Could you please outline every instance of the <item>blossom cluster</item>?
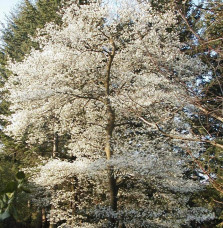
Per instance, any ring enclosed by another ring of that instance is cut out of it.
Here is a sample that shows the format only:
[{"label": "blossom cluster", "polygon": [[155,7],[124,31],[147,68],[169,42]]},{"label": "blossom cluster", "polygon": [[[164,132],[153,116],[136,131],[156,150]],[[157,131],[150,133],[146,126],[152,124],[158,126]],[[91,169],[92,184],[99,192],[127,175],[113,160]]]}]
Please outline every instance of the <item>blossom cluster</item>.
[{"label": "blossom cluster", "polygon": [[[63,22],[60,27],[49,22],[44,29],[38,31],[38,35],[35,39],[40,45],[40,50],[33,49],[22,62],[9,61],[9,69],[12,73],[4,88],[9,91],[8,96],[13,114],[7,119],[10,123],[5,130],[9,135],[19,139],[26,133],[30,136],[26,142],[30,144],[48,142],[55,133],[60,137],[69,134],[69,140],[65,146],[70,155],[77,157],[73,162],[57,159],[50,160],[39,168],[40,172],[31,179],[35,184],[50,191],[49,203],[52,207],[48,217],[52,224],[66,220],[62,227],[89,227],[103,227],[112,216],[130,227],[178,227],[189,224],[191,220],[195,220],[188,205],[188,195],[201,188],[200,184],[184,178],[188,157],[180,154],[169,139],[165,138],[153,127],[149,127],[138,118],[143,117],[160,125],[162,129],[170,132],[179,119],[178,109],[188,102],[184,98],[185,90],[175,83],[180,81],[185,82],[201,73],[204,69],[198,59],[186,56],[180,50],[182,45],[175,29],[176,17],[172,11],[157,12],[147,3],[138,1],[131,4],[122,0],[120,6],[111,12],[109,4],[92,3],[87,5],[70,4],[68,8],[63,9]],[[118,212],[112,211],[109,205],[108,174],[108,168],[111,166],[118,190]],[[105,149],[106,143],[110,145],[112,156],[110,160],[106,159]],[[199,221],[214,217],[196,209],[203,215],[197,217]],[[108,140],[108,130],[112,112],[114,116],[112,130]],[[189,126],[185,125],[183,129],[173,131],[181,134]],[[195,149],[199,150],[199,143]]]}]

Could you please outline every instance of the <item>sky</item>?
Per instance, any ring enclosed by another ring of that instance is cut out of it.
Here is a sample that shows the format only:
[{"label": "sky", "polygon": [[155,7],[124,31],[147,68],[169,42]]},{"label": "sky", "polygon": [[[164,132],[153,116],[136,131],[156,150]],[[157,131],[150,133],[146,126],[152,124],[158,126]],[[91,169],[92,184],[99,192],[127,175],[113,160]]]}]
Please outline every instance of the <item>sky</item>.
[{"label": "sky", "polygon": [[14,10],[13,9],[14,7],[15,9],[17,4],[18,6],[19,2],[20,4],[22,0],[0,0],[0,22],[4,23],[5,19],[5,15],[9,15],[10,11]]},{"label": "sky", "polygon": [[[4,24],[6,20],[6,16],[8,15],[9,17],[10,13],[10,12],[14,11],[12,10],[18,7],[15,6],[17,6],[23,1],[21,0],[0,0],[0,31],[2,28],[2,23]],[[0,39],[0,45],[2,44],[1,37]],[[0,38],[1,36],[1,31],[0,33]]]}]

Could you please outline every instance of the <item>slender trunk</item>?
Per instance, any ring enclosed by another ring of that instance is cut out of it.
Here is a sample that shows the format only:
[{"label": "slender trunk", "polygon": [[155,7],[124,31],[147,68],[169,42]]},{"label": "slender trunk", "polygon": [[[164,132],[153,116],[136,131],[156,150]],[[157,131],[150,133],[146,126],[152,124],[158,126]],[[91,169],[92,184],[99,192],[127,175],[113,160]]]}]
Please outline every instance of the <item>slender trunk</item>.
[{"label": "slender trunk", "polygon": [[46,228],[47,227],[47,223],[46,212],[45,208],[43,208],[41,209],[42,221],[42,228]]},{"label": "slender trunk", "polygon": [[59,148],[58,143],[59,145],[58,133],[56,133],[58,132],[54,133],[53,140],[53,144],[52,157],[55,158],[58,156],[59,149],[58,146]]},{"label": "slender trunk", "polygon": [[[58,148],[59,141],[58,137],[58,133],[56,132],[55,131],[53,138],[53,145],[52,156],[53,158],[57,158],[58,156],[59,149]],[[50,223],[49,228],[56,228],[56,224],[55,224],[51,222]],[[52,217],[52,211],[54,210],[54,206],[52,204],[50,210],[50,217]],[[57,187],[56,186],[54,190],[56,190]]]},{"label": "slender trunk", "polygon": [[42,212],[40,209],[37,214],[36,221],[34,228],[42,228]]},{"label": "slender trunk", "polygon": [[29,216],[26,221],[25,223],[25,227],[31,227],[32,216],[30,212],[32,211],[31,201],[29,199],[27,203],[27,208],[29,212]]},{"label": "slender trunk", "polygon": [[125,224],[124,223],[120,223],[118,227],[119,228],[126,228]]},{"label": "slender trunk", "polygon": [[37,221],[34,227],[37,228],[46,228],[47,226],[46,213],[44,208],[41,208],[38,213],[37,217]]},{"label": "slender trunk", "polygon": [[[108,169],[108,179],[110,195],[110,206],[113,212],[116,213],[117,211],[117,195],[118,191],[116,190],[118,190],[116,184],[116,178],[114,177],[113,168],[114,167],[109,166]],[[116,227],[117,222],[115,217],[114,216],[110,216],[109,220],[110,224],[109,228],[110,227]]]},{"label": "slender trunk", "polygon": [[[70,202],[70,209],[72,209],[72,214],[74,215],[76,212],[78,208],[77,205],[78,207],[78,197],[77,195],[79,194],[75,193],[74,197],[72,202]],[[70,187],[72,192],[75,192],[75,189],[79,188],[78,187],[78,178],[76,177],[74,177],[73,180],[74,183],[73,184],[72,182]]]},{"label": "slender trunk", "polygon": [[52,222],[49,226],[49,228],[56,228],[57,227],[56,224],[52,224]]},{"label": "slender trunk", "polygon": [[[111,40],[111,41],[113,48],[112,52],[111,52],[109,60],[107,66],[107,72],[105,81],[104,86],[105,84],[105,92],[106,98],[105,103],[107,111],[107,117],[106,134],[106,138],[105,149],[107,160],[110,160],[113,154],[112,145],[111,146],[112,135],[115,125],[115,112],[112,108],[111,103],[109,98],[110,94],[110,80],[111,68],[115,53],[116,48],[113,40]],[[107,170],[108,172],[108,181],[110,196],[110,206],[113,212],[116,213],[117,211],[117,197],[118,189],[116,183],[116,179],[114,175],[114,169],[112,166],[108,166]],[[116,226],[117,222],[115,217],[111,215],[109,219],[110,224],[109,227],[113,228]]]},{"label": "slender trunk", "polygon": [[[51,222],[50,221],[49,228],[56,228],[57,226],[55,223]],[[51,205],[50,217],[52,217],[52,210],[55,208],[53,207],[55,206]]]},{"label": "slender trunk", "polygon": [[[110,206],[112,210],[114,213],[117,212],[117,197],[118,189],[116,183],[116,179],[114,175],[114,169],[112,166],[108,166],[107,171],[108,169],[108,180],[110,195]],[[107,158],[107,160],[109,160],[113,154],[111,143],[112,133],[114,128],[115,118],[115,114],[110,105],[109,104],[108,109],[109,116],[106,131],[106,145],[105,150]],[[111,228],[115,227],[117,222],[115,218],[112,216],[109,217],[110,225]]]},{"label": "slender trunk", "polygon": [[13,162],[16,163],[17,161],[17,153],[15,151],[13,154]]}]

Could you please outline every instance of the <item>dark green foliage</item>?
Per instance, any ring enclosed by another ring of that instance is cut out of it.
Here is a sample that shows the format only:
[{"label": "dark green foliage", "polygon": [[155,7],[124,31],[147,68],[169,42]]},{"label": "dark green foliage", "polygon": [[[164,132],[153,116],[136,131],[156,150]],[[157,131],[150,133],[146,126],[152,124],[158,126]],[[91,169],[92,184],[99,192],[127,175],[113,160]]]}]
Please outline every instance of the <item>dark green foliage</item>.
[{"label": "dark green foliage", "polygon": [[24,220],[30,217],[30,212],[26,210],[27,209],[23,207],[28,204],[27,203],[28,198],[26,197],[27,193],[31,193],[30,192],[29,188],[26,187],[26,179],[25,174],[21,171],[17,172],[15,176],[9,181],[3,190],[1,190],[0,195],[0,227],[2,228],[6,228],[11,227],[9,228],[17,227],[15,228],[24,227],[31,227],[25,225],[26,221]]},{"label": "dark green foliage", "polygon": [[25,0],[21,5],[20,9],[16,12],[12,14],[6,26],[3,30],[3,34],[2,38],[4,42],[3,50],[5,55],[6,54],[11,58],[18,60],[22,60],[26,54],[30,51],[31,47],[38,47],[35,43],[31,41],[30,36],[35,36],[36,28],[43,28],[46,23],[52,21],[57,22],[55,23],[60,23],[60,17],[57,13],[60,1],[56,1],[52,0],[48,1],[44,0],[37,1],[35,5],[30,2],[29,0]]},{"label": "dark green foliage", "polygon": [[37,16],[37,12],[35,7],[27,0],[21,5],[20,11],[15,13],[11,15],[11,19],[8,23],[6,27],[3,31],[4,50],[5,54],[6,54],[12,58],[18,60],[22,60],[25,54],[29,52],[30,48],[34,45],[30,40],[29,35],[34,35],[35,29],[37,22],[36,20]]},{"label": "dark green foliage", "polygon": [[[25,178],[24,173],[18,171],[19,168],[30,167],[38,161],[38,153],[45,156],[50,156],[49,150],[51,150],[52,145],[47,144],[41,146],[37,145],[31,148],[28,148],[25,142],[27,138],[26,134],[20,142],[16,142],[11,138],[0,131],[0,141],[3,146],[1,149],[0,166],[0,205],[0,217],[4,222],[0,223],[0,227],[25,227],[17,222],[20,221],[24,221],[30,218],[32,212],[31,208],[27,207],[27,193],[30,190],[25,187]],[[24,0],[16,11],[12,12],[8,17],[6,25],[2,30],[2,46],[0,50],[0,87],[4,87],[4,81],[10,76],[10,72],[6,69],[7,59],[10,58],[18,61],[22,61],[25,55],[30,53],[31,47],[38,48],[38,45],[31,40],[30,35],[35,37],[36,29],[39,28],[43,28],[46,23],[52,21],[59,24],[61,20],[61,16],[56,12],[59,10],[62,0],[37,0],[35,4],[28,0]],[[1,97],[0,110],[0,114],[6,115],[10,115],[9,104]],[[0,124],[3,128],[7,123],[5,120],[1,119]],[[4,94],[1,91],[1,96]]]},{"label": "dark green foliage", "polygon": [[18,215],[17,216],[16,205],[16,199],[19,193],[24,192],[28,193],[30,192],[28,188],[26,188],[26,185],[25,174],[21,171],[17,173],[15,178],[9,182],[7,184],[5,188],[1,191],[0,196],[0,221],[2,221],[10,217],[12,217],[16,218]]}]

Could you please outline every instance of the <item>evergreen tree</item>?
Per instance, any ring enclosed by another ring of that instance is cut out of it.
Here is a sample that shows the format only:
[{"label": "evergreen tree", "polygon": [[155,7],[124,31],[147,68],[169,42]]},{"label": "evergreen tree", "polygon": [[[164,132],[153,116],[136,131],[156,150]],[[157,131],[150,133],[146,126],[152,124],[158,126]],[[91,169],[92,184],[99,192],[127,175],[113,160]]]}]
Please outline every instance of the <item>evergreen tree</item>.
[{"label": "evergreen tree", "polygon": [[[9,15],[7,21],[2,30],[2,42],[0,60],[0,81],[1,87],[4,87],[5,82],[10,78],[10,73],[6,68],[8,58],[21,62],[25,55],[29,53],[32,47],[38,48],[38,45],[32,41],[30,37],[35,37],[36,29],[43,27],[45,23],[52,21],[59,24],[61,16],[57,12],[61,6],[61,1],[48,0],[44,1],[36,1],[35,4],[28,0],[24,0],[16,10]],[[1,177],[1,189],[4,189],[9,181],[12,180],[18,170],[25,167],[34,165],[38,158],[33,151],[35,151],[46,156],[50,156],[49,149],[53,147],[50,143],[40,146],[36,145],[29,149],[26,142],[27,137],[26,133],[19,142],[15,142],[12,138],[5,135],[2,130],[0,133],[1,151],[0,167]],[[9,110],[9,103],[2,97],[6,94],[1,91],[0,115],[10,116],[12,114]],[[27,211],[27,208],[22,199],[19,203],[21,206],[20,211]],[[2,129],[8,123],[4,120],[2,118],[0,122]],[[16,219],[24,219],[28,216],[20,212],[20,217]]]}]

